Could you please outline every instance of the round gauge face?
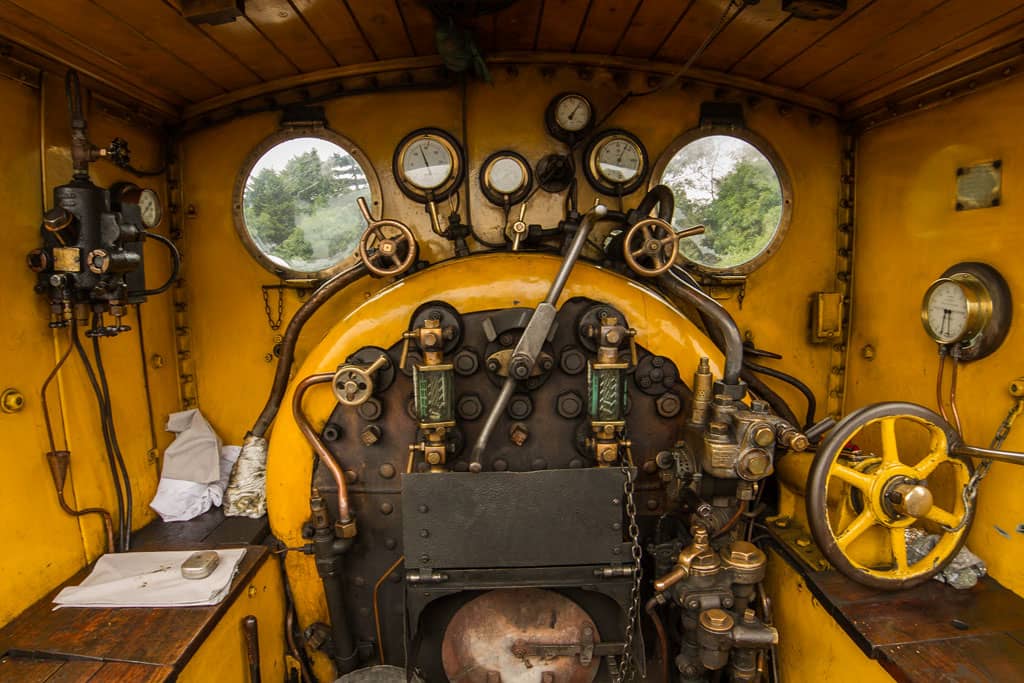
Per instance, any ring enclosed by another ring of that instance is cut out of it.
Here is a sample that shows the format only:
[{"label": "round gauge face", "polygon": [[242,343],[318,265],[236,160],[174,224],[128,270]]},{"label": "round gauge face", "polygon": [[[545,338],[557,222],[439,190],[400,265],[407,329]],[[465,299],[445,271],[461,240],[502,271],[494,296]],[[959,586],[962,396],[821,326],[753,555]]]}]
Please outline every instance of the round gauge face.
[{"label": "round gauge face", "polygon": [[427,191],[437,189],[449,181],[456,172],[455,160],[449,147],[434,137],[425,135],[411,141],[406,147],[401,159],[401,169],[406,181],[418,189]]},{"label": "round gauge face", "polygon": [[634,141],[624,137],[614,136],[600,143],[595,150],[594,167],[602,179],[614,184],[626,184],[637,178],[643,171],[643,153]]},{"label": "round gauge face", "polygon": [[487,171],[486,180],[490,188],[499,194],[508,195],[514,194],[521,190],[527,183],[527,174],[520,161],[512,157],[499,157],[493,161]]},{"label": "round gauge face", "polygon": [[940,343],[952,343],[960,340],[968,333],[969,311],[969,301],[963,287],[956,282],[948,279],[936,283],[929,291],[924,302],[927,327],[933,338]]},{"label": "round gauge face", "polygon": [[159,197],[155,191],[147,188],[142,190],[139,195],[138,204],[140,210],[143,223],[148,228],[154,228],[159,225],[162,219],[162,208]]},{"label": "round gauge face", "polygon": [[562,129],[568,132],[579,132],[588,126],[592,118],[592,108],[590,103],[585,97],[575,94],[567,94],[560,98],[555,105],[554,117],[557,125]]}]

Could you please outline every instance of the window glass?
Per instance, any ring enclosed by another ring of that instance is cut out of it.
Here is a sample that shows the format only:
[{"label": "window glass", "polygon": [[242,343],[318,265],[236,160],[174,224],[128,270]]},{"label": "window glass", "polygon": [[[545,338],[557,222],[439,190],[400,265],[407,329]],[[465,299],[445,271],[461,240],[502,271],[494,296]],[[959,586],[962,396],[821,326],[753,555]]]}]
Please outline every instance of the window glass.
[{"label": "window glass", "polygon": [[371,202],[369,182],[365,171],[351,154],[339,145],[321,138],[301,137],[287,140],[270,148],[257,160],[246,178],[242,203],[245,228],[253,244],[273,265],[294,273],[315,273],[329,268],[354,252],[365,226],[356,202],[358,196],[365,196]]},{"label": "window glass", "polygon": [[711,269],[726,270],[740,267],[753,261],[769,247],[780,229],[783,212],[783,192],[778,174],[767,157],[753,145],[742,139],[726,135],[710,135],[691,142],[677,151],[665,167],[660,182],[671,188],[675,197],[674,227],[682,229],[702,224],[707,228],[705,234],[681,241],[681,252],[686,259]]}]

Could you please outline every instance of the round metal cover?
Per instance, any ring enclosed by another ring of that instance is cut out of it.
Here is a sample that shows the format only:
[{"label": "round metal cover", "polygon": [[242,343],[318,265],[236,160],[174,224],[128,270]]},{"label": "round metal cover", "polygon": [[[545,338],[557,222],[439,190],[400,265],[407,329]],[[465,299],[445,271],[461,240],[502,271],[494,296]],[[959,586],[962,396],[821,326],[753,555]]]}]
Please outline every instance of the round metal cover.
[{"label": "round metal cover", "polygon": [[[406,683],[406,673],[404,669],[394,666],[383,665],[364,668],[345,675],[335,681],[335,683]],[[423,683],[422,679],[413,674],[410,683]]]},{"label": "round metal cover", "polygon": [[[442,646],[442,656],[445,672],[450,681],[461,683],[488,683],[497,679],[504,683],[540,683],[547,680],[556,683],[592,683],[597,673],[601,658],[581,653],[575,646],[600,643],[600,635],[588,614],[575,602],[555,592],[536,589],[510,589],[490,591],[470,601],[456,612],[446,629]],[[570,646],[549,649],[546,655],[541,646]]]}]

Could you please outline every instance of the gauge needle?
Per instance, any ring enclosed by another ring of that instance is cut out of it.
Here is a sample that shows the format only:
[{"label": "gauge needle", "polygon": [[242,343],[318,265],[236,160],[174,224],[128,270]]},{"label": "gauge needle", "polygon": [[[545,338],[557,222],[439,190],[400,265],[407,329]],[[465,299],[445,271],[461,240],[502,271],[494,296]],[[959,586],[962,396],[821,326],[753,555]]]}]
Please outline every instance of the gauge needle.
[{"label": "gauge needle", "polygon": [[616,164],[616,165],[621,167],[621,162],[625,151],[627,146],[623,145],[620,148],[620,153],[617,159]]},{"label": "gauge needle", "polygon": [[575,113],[579,110],[582,105],[581,104],[577,104],[576,106],[568,116],[568,120],[573,120],[574,118]]},{"label": "gauge needle", "polygon": [[949,309],[944,309],[940,333],[947,333],[950,327],[952,311]]},{"label": "gauge needle", "polygon": [[421,156],[423,159],[425,167],[428,171],[428,175],[432,176],[432,172],[429,163],[426,158],[425,153],[422,147],[420,147]]}]

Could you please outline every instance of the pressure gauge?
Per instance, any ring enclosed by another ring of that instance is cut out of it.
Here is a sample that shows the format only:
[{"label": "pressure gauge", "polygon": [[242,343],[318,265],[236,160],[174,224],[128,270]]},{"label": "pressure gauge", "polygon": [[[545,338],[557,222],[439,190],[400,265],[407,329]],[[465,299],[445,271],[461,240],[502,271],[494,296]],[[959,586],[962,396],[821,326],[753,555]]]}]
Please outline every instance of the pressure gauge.
[{"label": "pressure gauge", "polygon": [[158,226],[162,221],[162,205],[158,194],[154,190],[147,188],[142,188],[130,183],[115,186],[117,205],[122,208],[126,205],[136,205],[139,211],[143,225],[146,229],[152,229]]},{"label": "pressure gauge", "polygon": [[992,267],[979,263],[961,263],[949,269],[927,289],[922,302],[921,317],[926,333],[939,345],[956,345],[958,357],[962,360],[973,360],[989,354],[1004,340],[1009,327],[1012,309],[1009,290],[1002,276]]},{"label": "pressure gauge", "polygon": [[487,199],[498,206],[510,206],[522,202],[529,194],[533,181],[531,168],[526,159],[517,153],[507,150],[503,150],[490,155],[481,166],[479,179],[482,192]]},{"label": "pressure gauge", "polygon": [[463,153],[457,141],[448,133],[440,129],[426,128],[415,131],[404,138],[397,147],[393,162],[393,170],[400,189],[411,199],[425,203],[444,199],[456,189],[464,176]]},{"label": "pressure gauge", "polygon": [[600,192],[615,196],[630,194],[643,184],[648,168],[648,158],[645,148],[637,137],[625,131],[619,130],[610,130],[598,135],[589,144],[585,153],[586,164],[584,170],[588,181]]},{"label": "pressure gauge", "polygon": [[545,122],[549,133],[555,138],[571,144],[585,135],[593,125],[594,111],[590,100],[578,93],[568,92],[556,96],[549,104],[545,113]]}]

